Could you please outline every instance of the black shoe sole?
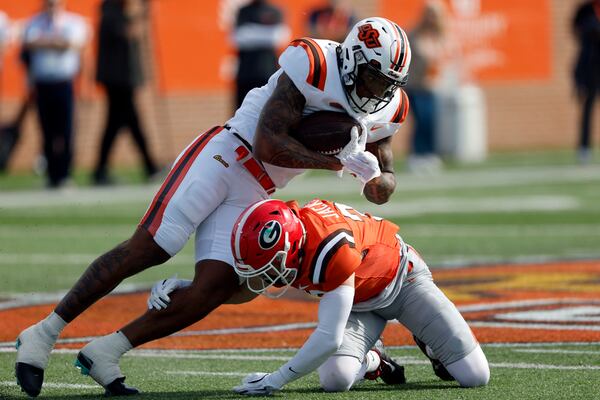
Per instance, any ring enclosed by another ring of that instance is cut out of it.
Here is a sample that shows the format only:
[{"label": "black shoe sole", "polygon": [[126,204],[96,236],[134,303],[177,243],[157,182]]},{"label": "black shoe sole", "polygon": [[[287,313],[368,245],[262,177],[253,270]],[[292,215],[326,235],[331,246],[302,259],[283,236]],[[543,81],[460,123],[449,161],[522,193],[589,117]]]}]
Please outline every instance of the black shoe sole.
[{"label": "black shoe sole", "polygon": [[118,378],[105,387],[105,392],[104,397],[123,396],[127,396],[136,395],[141,392],[136,388],[128,386],[124,384],[125,377],[121,377],[123,378]]},{"label": "black shoe sole", "polygon": [[15,376],[18,384],[21,388],[21,390],[31,397],[36,397],[40,394],[44,378],[44,370],[26,363],[18,362],[15,365]]},{"label": "black shoe sole", "polygon": [[404,367],[398,364],[394,361],[389,358],[385,360],[394,367],[394,370],[390,372],[382,372],[380,378],[388,385],[400,385],[406,383],[405,371]]}]

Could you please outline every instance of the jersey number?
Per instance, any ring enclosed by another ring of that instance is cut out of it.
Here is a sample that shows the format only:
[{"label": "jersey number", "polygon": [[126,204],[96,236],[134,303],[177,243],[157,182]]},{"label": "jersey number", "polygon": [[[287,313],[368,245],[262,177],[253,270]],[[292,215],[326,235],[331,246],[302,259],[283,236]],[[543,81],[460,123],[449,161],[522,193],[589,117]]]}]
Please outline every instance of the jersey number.
[{"label": "jersey number", "polygon": [[377,30],[373,28],[371,24],[360,25],[359,30],[358,39],[364,42],[367,48],[374,48],[381,47],[380,41],[378,40],[379,34]]},{"label": "jersey number", "polygon": [[374,216],[369,216],[362,213],[356,210],[350,206],[340,203],[335,202],[335,206],[343,216],[352,220],[357,221],[362,221],[366,218],[372,218],[376,220],[382,220],[382,218]]}]

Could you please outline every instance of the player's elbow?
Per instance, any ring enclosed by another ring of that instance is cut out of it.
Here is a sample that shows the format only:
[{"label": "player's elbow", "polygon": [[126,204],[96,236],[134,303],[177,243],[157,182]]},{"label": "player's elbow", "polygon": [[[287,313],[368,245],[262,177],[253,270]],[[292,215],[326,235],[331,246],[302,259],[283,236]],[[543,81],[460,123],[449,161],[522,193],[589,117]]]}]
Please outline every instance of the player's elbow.
[{"label": "player's elbow", "polygon": [[388,202],[390,197],[391,196],[370,196],[365,193],[365,197],[372,203],[376,204],[377,205],[382,205]]},{"label": "player's elbow", "polygon": [[383,172],[381,176],[373,179],[365,184],[364,193],[366,199],[375,204],[380,205],[387,203],[390,199],[395,189],[395,177],[393,173],[389,172]]}]

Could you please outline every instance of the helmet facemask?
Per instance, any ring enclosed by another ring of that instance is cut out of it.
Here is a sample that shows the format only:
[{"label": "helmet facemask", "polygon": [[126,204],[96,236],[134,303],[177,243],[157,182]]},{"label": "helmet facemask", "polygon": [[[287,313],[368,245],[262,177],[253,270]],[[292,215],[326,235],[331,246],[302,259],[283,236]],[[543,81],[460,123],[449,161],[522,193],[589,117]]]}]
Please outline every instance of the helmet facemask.
[{"label": "helmet facemask", "polygon": [[356,111],[368,114],[375,113],[382,109],[390,103],[397,89],[406,84],[407,75],[401,81],[397,81],[385,75],[381,72],[379,63],[375,60],[368,62],[361,49],[354,52],[354,69],[345,76],[344,83],[344,87],[346,95],[351,105]]},{"label": "helmet facemask", "polygon": [[[288,253],[291,247],[287,231],[285,234],[285,244],[283,250],[276,252],[272,259],[263,266],[257,269],[236,260],[234,267],[238,275],[246,279],[246,283],[249,290],[258,294],[263,294],[270,298],[277,298],[283,295],[289,288],[297,277],[297,268],[288,268],[286,264]],[[280,289],[274,293],[267,290],[273,287]]]}]

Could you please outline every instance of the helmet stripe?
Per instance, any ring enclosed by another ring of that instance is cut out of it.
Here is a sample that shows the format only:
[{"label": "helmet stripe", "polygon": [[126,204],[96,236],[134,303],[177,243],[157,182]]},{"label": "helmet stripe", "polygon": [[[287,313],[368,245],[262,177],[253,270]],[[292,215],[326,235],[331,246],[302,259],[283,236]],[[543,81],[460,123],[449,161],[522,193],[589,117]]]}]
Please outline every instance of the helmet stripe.
[{"label": "helmet stripe", "polygon": [[396,44],[397,43],[393,60],[391,60],[392,64],[391,64],[390,68],[397,71],[397,67],[402,53],[400,48],[401,38],[397,29],[397,25],[388,19],[384,18],[382,18],[386,23],[392,27],[391,32],[395,39]]},{"label": "helmet stripe", "polygon": [[406,53],[407,55],[406,49],[406,45],[407,41],[406,37],[404,33],[399,27],[398,25],[394,24],[394,27],[400,38],[399,43],[400,49],[401,47],[400,54],[401,52],[400,60],[396,65],[395,69],[396,71],[400,71],[400,69],[404,67],[406,60]]},{"label": "helmet stripe", "polygon": [[395,24],[396,27],[399,31],[402,36],[402,49],[401,51],[402,55],[401,59],[402,59],[400,68],[401,67],[402,69],[405,65],[408,58],[408,54],[410,53],[410,49],[408,41],[408,39],[405,32],[401,28],[396,25]]},{"label": "helmet stripe", "polygon": [[235,238],[234,242],[235,246],[235,253],[234,255],[235,259],[241,259],[240,242],[240,237],[244,226],[248,218],[253,212],[256,208],[269,201],[272,201],[272,199],[267,199],[265,200],[259,201],[255,203],[244,211],[239,218],[238,224],[235,228]]}]

